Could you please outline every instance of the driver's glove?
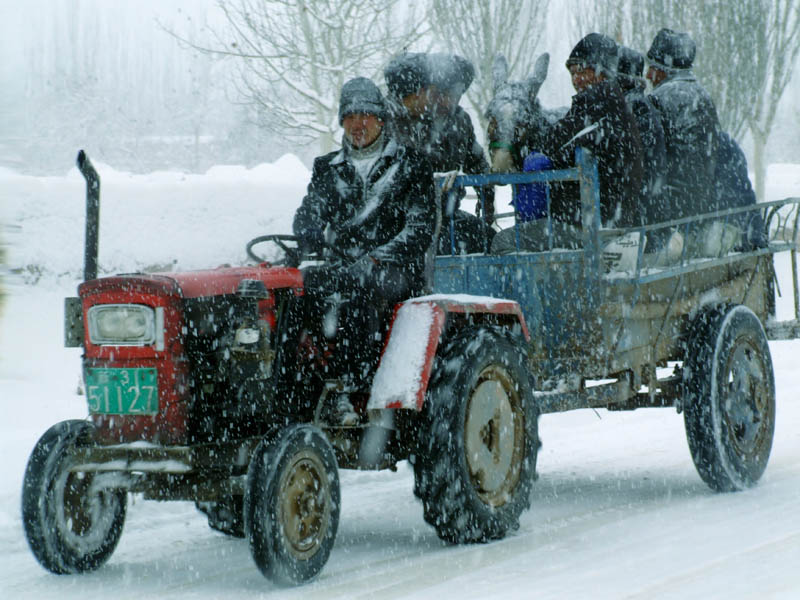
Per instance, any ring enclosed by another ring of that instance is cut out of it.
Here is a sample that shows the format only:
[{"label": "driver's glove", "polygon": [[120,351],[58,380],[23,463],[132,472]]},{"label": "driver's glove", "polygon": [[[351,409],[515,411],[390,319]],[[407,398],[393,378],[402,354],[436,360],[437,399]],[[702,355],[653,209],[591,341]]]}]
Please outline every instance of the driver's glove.
[{"label": "driver's glove", "polygon": [[346,267],[346,271],[351,278],[358,283],[363,285],[370,277],[374,269],[378,263],[377,259],[374,258],[368,254],[365,254],[354,262]]},{"label": "driver's glove", "polygon": [[308,228],[297,233],[298,240],[298,244],[302,251],[306,253],[319,253],[324,249],[325,241],[324,232],[319,228]]},{"label": "driver's glove", "polygon": [[453,170],[443,174],[443,179],[441,185],[441,193],[444,195],[448,193],[451,189],[459,172],[458,170]]}]

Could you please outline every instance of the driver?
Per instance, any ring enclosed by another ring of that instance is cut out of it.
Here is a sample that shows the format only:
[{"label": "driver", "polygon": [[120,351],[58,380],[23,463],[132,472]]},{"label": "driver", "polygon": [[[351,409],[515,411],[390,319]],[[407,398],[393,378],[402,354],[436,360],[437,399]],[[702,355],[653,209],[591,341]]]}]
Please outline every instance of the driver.
[{"label": "driver", "polygon": [[[433,177],[429,164],[413,150],[399,146],[384,127],[387,114],[382,94],[371,80],[359,76],[346,82],[341,89],[339,120],[344,130],[341,150],[316,158],[307,193],[295,215],[293,229],[303,250],[324,254],[329,260],[327,265],[304,268],[303,273],[305,296],[295,310],[303,323],[294,322],[310,331],[317,349],[335,341],[327,379],[344,379],[353,389],[363,389],[374,372],[393,305],[423,290],[426,253],[433,243],[437,219]],[[340,397],[339,408],[342,425],[354,424],[357,418],[348,399]]]}]

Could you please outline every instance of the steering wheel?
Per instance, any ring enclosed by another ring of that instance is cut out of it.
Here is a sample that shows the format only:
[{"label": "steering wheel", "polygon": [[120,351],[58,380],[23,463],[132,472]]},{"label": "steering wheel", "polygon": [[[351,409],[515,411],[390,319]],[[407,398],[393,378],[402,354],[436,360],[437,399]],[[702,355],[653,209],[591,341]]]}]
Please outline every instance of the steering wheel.
[{"label": "steering wheel", "polygon": [[[265,242],[271,242],[277,245],[284,253],[284,259],[273,262],[273,264],[294,267],[298,266],[304,259],[313,259],[322,260],[324,257],[319,253],[310,253],[306,252],[298,246],[294,247],[288,246],[285,242],[292,242],[299,243],[299,239],[296,235],[278,234],[269,234],[255,237],[246,244],[246,252],[249,258],[258,263],[267,262],[264,258],[257,255],[252,250],[253,246]],[[339,249],[326,242],[322,242],[323,246],[328,249],[338,258],[347,263],[353,262],[353,258],[349,256]]]}]

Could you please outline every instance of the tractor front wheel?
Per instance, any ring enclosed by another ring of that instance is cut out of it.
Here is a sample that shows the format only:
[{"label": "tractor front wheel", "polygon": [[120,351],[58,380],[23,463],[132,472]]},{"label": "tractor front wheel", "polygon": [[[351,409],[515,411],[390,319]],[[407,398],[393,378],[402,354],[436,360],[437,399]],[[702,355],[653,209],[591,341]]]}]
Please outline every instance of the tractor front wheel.
[{"label": "tractor front wheel", "polygon": [[244,525],[253,558],[261,572],[270,580],[283,585],[291,585],[303,583],[315,577],[326,564],[336,536],[340,509],[340,488],[335,454],[325,435],[318,428],[297,423],[261,441],[253,456],[248,471],[244,500]]},{"label": "tractor front wheel", "polygon": [[126,514],[127,493],[123,490],[113,490],[98,485],[97,476],[90,472],[73,471],[73,451],[89,439],[93,426],[87,421],[70,420],[55,424],[39,439],[32,452],[25,471],[22,495],[22,516],[25,533],[33,554],[44,567],[54,573],[63,574],[91,571],[102,565],[113,553],[121,535]]}]

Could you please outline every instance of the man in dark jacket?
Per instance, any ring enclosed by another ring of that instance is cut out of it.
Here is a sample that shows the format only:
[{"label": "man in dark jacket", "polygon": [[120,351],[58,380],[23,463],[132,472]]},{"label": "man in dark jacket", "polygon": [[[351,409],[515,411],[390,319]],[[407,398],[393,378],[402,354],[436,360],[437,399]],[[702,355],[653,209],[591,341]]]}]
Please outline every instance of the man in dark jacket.
[{"label": "man in dark jacket", "polygon": [[[349,80],[342,88],[339,115],[344,131],[342,149],[316,159],[307,193],[295,215],[293,229],[302,246],[314,250],[331,252],[334,263],[319,267],[309,267],[303,271],[305,294],[300,311],[295,310],[297,325],[304,323],[317,338],[318,346],[335,340],[336,344],[329,367],[331,378],[346,378],[359,390],[369,381],[380,353],[381,342],[394,304],[423,290],[426,253],[433,243],[436,220],[436,210],[432,172],[426,160],[411,149],[400,146],[388,134],[383,125],[387,115],[382,95],[373,82],[365,78]],[[344,403],[343,424],[350,424],[355,415]]]},{"label": "man in dark jacket", "polygon": [[628,47],[620,46],[617,71],[617,80],[631,109],[639,131],[644,153],[643,160],[644,174],[642,215],[645,223],[653,223],[657,215],[657,208],[661,203],[660,194],[666,172],[666,154],[663,128],[660,113],[651,100],[645,93],[644,64],[645,60],[642,54]]},{"label": "man in dark jacket", "polygon": [[654,88],[651,97],[662,116],[667,156],[667,175],[665,180],[663,209],[655,220],[662,221],[705,213],[714,203],[715,190],[714,179],[717,157],[719,123],[715,107],[709,94],[697,81],[691,70],[696,51],[694,42],[688,34],[662,28],[655,37],[647,55],[650,65],[647,76]]},{"label": "man in dark jacket", "polygon": [[[425,155],[434,172],[460,171],[470,174],[489,172],[489,166],[482,148],[477,141],[470,117],[457,103],[474,78],[474,67],[460,56],[445,54],[405,53],[392,59],[385,69],[384,74],[389,93],[392,133],[399,143],[411,147]],[[450,254],[450,238],[447,234],[451,215],[455,214],[457,251],[480,252],[484,250],[487,237],[494,233],[489,226],[494,221],[494,189],[483,187],[483,223],[472,215],[458,209],[462,195],[456,199],[455,206],[442,205],[442,233],[439,244],[439,253]]]},{"label": "man in dark jacket", "polygon": [[716,198],[717,202],[713,210],[722,210],[756,204],[756,197],[749,178],[746,159],[745,155],[734,139],[726,132],[720,132],[715,176],[716,186]]},{"label": "man in dark jacket", "polygon": [[[691,224],[685,244],[687,256],[716,257],[724,256],[732,251],[749,250],[766,246],[767,240],[763,219],[758,209]],[[749,206],[755,207],[756,199],[748,174],[746,159],[741,149],[732,137],[726,132],[719,132],[714,181],[714,190],[713,202],[707,206],[705,212],[713,212]]]},{"label": "man in dark jacket", "polygon": [[[652,224],[663,220],[665,199],[663,192],[667,166],[666,148],[661,114],[655,106],[650,96],[645,96],[644,56],[631,48],[620,46],[617,70],[617,80],[624,93],[638,126],[644,152],[643,157],[644,174],[640,210],[642,224]],[[665,245],[671,234],[670,230],[655,230],[648,234],[646,251],[651,252],[657,251]]]},{"label": "man in dark jacket", "polygon": [[[756,205],[756,197],[749,178],[746,159],[745,155],[734,139],[726,132],[720,132],[715,175],[716,204],[711,210],[722,210]],[[753,211],[729,217],[726,222],[739,228],[741,233],[740,247],[745,250],[766,246],[767,241],[763,221],[759,212]]]},{"label": "man in dark jacket", "polygon": [[[606,226],[628,226],[640,223],[639,206],[643,177],[643,150],[638,128],[620,87],[615,80],[617,61],[617,45],[609,37],[594,32],[581,39],[573,49],[566,63],[576,91],[569,112],[551,128],[545,138],[543,151],[551,160],[555,169],[574,166],[575,150],[578,146],[590,149],[598,164],[602,224]],[[577,184],[565,184],[566,193],[554,197],[552,205],[553,218],[580,226],[580,205]]]},{"label": "man in dark jacket", "polygon": [[[576,147],[582,147],[591,151],[598,164],[601,220],[605,227],[621,227],[641,224],[640,201],[644,174],[643,151],[638,129],[621,89],[615,80],[617,65],[617,44],[608,37],[592,32],[577,43],[566,62],[576,91],[569,111],[543,135],[541,152],[551,159],[554,169],[574,167]],[[551,185],[551,214],[555,247],[577,248],[581,242],[581,208],[579,186],[574,182]],[[549,246],[545,219],[523,224],[519,229],[520,247],[527,250],[544,250]],[[495,253],[513,252],[514,229],[501,232],[496,236],[492,248]]]}]

